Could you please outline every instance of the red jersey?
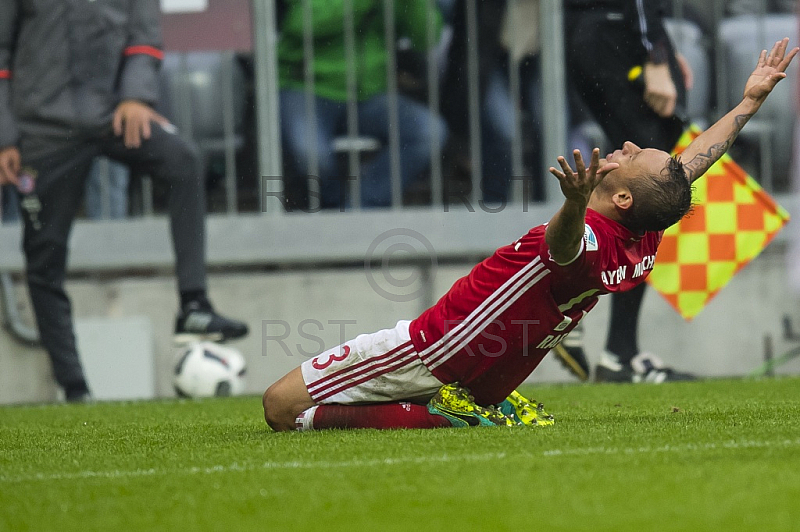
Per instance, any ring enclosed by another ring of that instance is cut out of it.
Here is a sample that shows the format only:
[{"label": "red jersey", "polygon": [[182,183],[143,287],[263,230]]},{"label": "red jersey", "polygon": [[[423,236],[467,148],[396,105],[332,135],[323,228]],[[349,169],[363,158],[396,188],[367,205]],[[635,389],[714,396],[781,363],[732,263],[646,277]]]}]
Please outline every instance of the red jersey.
[{"label": "red jersey", "polygon": [[578,255],[567,265],[559,265],[551,259],[545,237],[546,224],[534,228],[511,245],[501,247],[491,256],[474,267],[468,275],[458,280],[440,300],[410,324],[411,339],[422,361],[437,378],[446,383],[457,382],[469,388],[479,404],[495,404],[503,400],[533,371],[550,349],[558,345],[596,303],[599,295],[628,290],[643,282],[653,266],[662,232],[650,232],[639,235],[592,210],[587,210],[584,238]]}]

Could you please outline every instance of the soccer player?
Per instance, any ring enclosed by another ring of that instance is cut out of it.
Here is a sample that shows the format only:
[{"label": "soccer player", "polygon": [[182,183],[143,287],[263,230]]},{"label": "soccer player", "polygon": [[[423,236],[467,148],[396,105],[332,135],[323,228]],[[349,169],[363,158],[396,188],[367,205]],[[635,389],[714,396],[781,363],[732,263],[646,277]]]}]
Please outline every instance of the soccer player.
[{"label": "soccer player", "polygon": [[446,426],[550,424],[553,420],[514,391],[536,367],[549,350],[558,344],[596,303],[600,295],[629,290],[643,282],[653,265],[663,231],[678,221],[691,209],[691,185],[727,150],[747,121],[752,117],[784,74],[799,48],[787,52],[788,38],[776,43],[769,53],[763,50],[746,84],[742,101],[689,145],[679,159],[657,149],[643,149],[629,142],[602,160],[595,148],[587,169],[579,151],[574,151],[575,171],[563,156],[550,171],[558,179],[565,201],[548,223],[534,228],[515,242],[496,251],[459,281],[433,306],[413,321],[401,321],[392,329],[362,335],[303,363],[267,389],[262,399],[266,422],[275,430],[342,428],[428,428]]}]

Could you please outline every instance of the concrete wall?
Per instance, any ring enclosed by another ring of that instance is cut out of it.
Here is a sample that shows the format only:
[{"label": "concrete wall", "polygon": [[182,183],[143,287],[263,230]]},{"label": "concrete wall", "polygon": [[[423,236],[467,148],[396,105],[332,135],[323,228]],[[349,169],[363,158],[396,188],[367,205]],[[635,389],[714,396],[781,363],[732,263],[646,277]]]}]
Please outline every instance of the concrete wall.
[{"label": "concrete wall", "polygon": [[[210,296],[220,312],[246,320],[252,329],[249,337],[232,344],[245,355],[248,365],[247,392],[255,394],[318,351],[319,345],[332,346],[361,333],[392,326],[399,319],[414,318],[425,304],[419,299],[390,301],[378,294],[364,268],[356,268],[250,273],[215,273],[210,276]],[[645,298],[640,330],[640,348],[658,354],[673,367],[713,377],[747,374],[763,362],[765,334],[773,337],[776,355],[798,344],[782,340],[782,316],[789,314],[800,325],[797,299],[787,291],[785,251],[782,246],[773,246],[738,275],[693,322],[687,324],[652,290]],[[68,284],[79,332],[83,323],[109,320],[109,332],[118,329],[112,325],[144,316],[150,322],[147,334],[151,335],[156,397],[173,397],[172,372],[176,350],[170,343],[177,305],[174,279],[165,275],[71,279]],[[51,378],[49,362],[43,350],[21,346],[4,331],[0,332],[0,404],[59,401],[59,393]],[[603,299],[585,321],[588,353],[593,363],[599,359],[606,333],[609,304]],[[472,264],[437,266],[433,282],[436,298],[471,268]],[[576,382],[551,356],[533,374],[534,382]],[[418,271],[412,268],[391,268],[378,272],[385,280],[391,274],[395,286],[406,284],[412,293]],[[126,379],[127,375],[114,375],[114,356],[132,356],[111,332],[104,343],[112,372],[108,378]],[[780,368],[782,373],[800,373],[800,358]],[[20,299],[23,315],[30,317],[23,292]]]}]

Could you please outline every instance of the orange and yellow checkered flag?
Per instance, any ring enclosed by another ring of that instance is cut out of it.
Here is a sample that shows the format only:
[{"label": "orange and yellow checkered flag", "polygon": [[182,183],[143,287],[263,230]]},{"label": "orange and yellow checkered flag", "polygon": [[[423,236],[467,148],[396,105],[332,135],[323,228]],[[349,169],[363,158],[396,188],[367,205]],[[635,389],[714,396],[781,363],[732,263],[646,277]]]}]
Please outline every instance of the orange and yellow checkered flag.
[{"label": "orange and yellow checkered flag", "polygon": [[[704,307],[735,275],[764,249],[789,219],[789,213],[774,201],[751,177],[725,153],[695,184],[694,211],[665,232],[657,254],[655,266],[647,281],[688,321],[695,317]],[[681,153],[701,131],[694,124],[683,135],[676,146],[675,153]]]}]

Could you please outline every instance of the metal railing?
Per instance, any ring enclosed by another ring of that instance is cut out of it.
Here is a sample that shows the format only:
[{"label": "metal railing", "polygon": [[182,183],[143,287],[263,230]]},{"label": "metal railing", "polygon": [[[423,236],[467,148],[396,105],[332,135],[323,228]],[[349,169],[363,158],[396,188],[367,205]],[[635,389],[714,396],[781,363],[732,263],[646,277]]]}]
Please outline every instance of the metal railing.
[{"label": "metal railing", "polygon": [[[217,70],[220,94],[215,95],[217,118],[221,118],[221,134],[212,148],[225,159],[224,212],[208,216],[208,263],[213,266],[348,264],[364,261],[368,244],[387,231],[400,227],[412,234],[424,234],[440,260],[470,260],[491,252],[499,244],[550,218],[560,196],[555,179],[547,179],[546,202],[528,203],[516,181],[508,207],[500,212],[490,212],[479,205],[482,160],[476,41],[470,38],[467,71],[471,175],[470,210],[462,204],[447,205],[445,194],[445,178],[441,155],[443,148],[435,138],[430,149],[430,203],[401,209],[402,192],[397,165],[401,148],[395,131],[388,139],[391,154],[392,203],[389,209],[333,211],[321,211],[314,215],[287,214],[283,205],[283,189],[281,179],[258,179],[259,213],[241,213],[238,208],[236,155],[241,146],[238,112],[255,112],[258,170],[260,177],[283,176],[283,155],[281,146],[277,49],[279,34],[274,0],[252,0],[254,49],[253,64],[255,109],[237,110],[235,93],[242,90],[231,67]],[[70,242],[72,271],[148,269],[170,270],[173,260],[166,217],[156,216],[151,183],[145,179],[141,194],[142,217],[125,223],[77,222]],[[561,37],[564,20],[560,0],[549,0],[541,3],[540,32],[544,44],[541,54],[544,98],[543,167],[566,150],[564,55]],[[703,21],[690,19],[691,6],[705,8],[708,16],[698,44],[709,59],[707,91],[707,110],[691,118],[713,120],[732,103],[725,87],[738,83],[727,65],[726,46],[718,29],[730,18],[725,1],[693,2],[673,1],[673,16],[702,27]],[[198,99],[192,86],[212,81],[193,71],[189,55],[179,55],[170,94],[175,103],[173,119],[188,138],[197,139]],[[19,227],[6,225],[0,228],[0,275],[6,319],[22,341],[35,341],[35,337],[14,312],[14,291],[8,273],[24,270],[19,246]],[[774,157],[776,131],[768,121],[751,128],[762,151],[756,159],[757,176],[791,213],[798,213],[795,197],[787,195],[787,180]],[[346,155],[349,174],[360,175],[360,152],[375,148],[374,139],[363,139],[354,125],[355,94],[348,95],[348,129],[335,148]],[[440,89],[435,27],[429,15],[427,31],[427,104],[432,116],[439,116]],[[511,171],[517,176],[525,174],[523,138],[519,112],[515,105]],[[392,20],[396,0],[383,0],[380,15],[387,19],[385,40],[395,42]],[[758,42],[771,38],[768,14],[752,17],[756,28],[753,39]],[[304,51],[312,59],[314,51],[311,29],[311,1],[302,0],[309,15],[304,32]],[[508,72],[512,101],[520,101],[518,64],[510,62]],[[391,97],[397,91],[395,49],[391,46],[387,81]],[[467,4],[467,27],[473,38],[477,33],[476,0],[464,0]],[[314,108],[313,75],[305,70],[307,110]],[[418,261],[423,271],[430,258],[423,247],[407,255],[410,262]],[[359,188],[351,182],[351,198],[355,207],[359,206]],[[676,39],[678,47],[689,42],[689,33],[680,30]],[[791,94],[782,101],[793,101],[794,94],[789,82],[778,88]],[[226,65],[234,65],[230,52],[218,54]],[[342,30],[351,35],[356,31],[352,24]],[[430,11],[435,8],[436,0],[427,0]],[[529,170],[546,176],[544,168]],[[318,204],[311,203],[308,210],[317,211]],[[318,183],[309,179],[310,188]],[[396,125],[397,115],[389,120]]]},{"label": "metal railing", "polygon": [[[219,62],[203,71],[190,54],[172,54],[164,63],[170,82],[165,85],[165,95],[171,102],[171,115],[183,135],[196,141],[204,151],[224,159],[223,212],[228,215],[240,212],[236,156],[242,148],[242,136],[255,134],[259,179],[251,179],[258,188],[258,211],[271,217],[284,215],[284,167],[280,122],[277,46],[280,38],[275,0],[252,0],[254,109],[241,109],[243,82],[232,52],[210,54]],[[526,168],[524,159],[525,143],[518,104],[513,107],[514,133],[511,148],[511,166],[514,177],[532,173],[546,183],[545,204],[553,210],[560,196],[556,180],[550,179],[545,170],[559,154],[566,153],[566,107],[563,43],[561,37],[565,23],[560,0],[542,1],[538,27],[542,39],[541,60],[545,125],[542,134],[542,168]],[[702,85],[706,109],[691,119],[710,122],[732,103],[727,87],[738,84],[729,65],[733,55],[721,29],[731,17],[729,1],[717,0],[713,2],[673,0],[672,16],[687,23],[673,35],[679,50],[683,44],[701,50],[697,57],[707,59]],[[465,83],[468,88],[470,192],[467,199],[472,209],[479,209],[483,165],[478,62],[478,0],[465,0],[469,38]],[[776,132],[777,118],[749,124],[742,137],[755,143],[755,160],[750,169],[770,192],[788,192],[787,147],[775,143],[792,135]],[[347,173],[357,177],[361,172],[361,154],[379,145],[374,138],[363,138],[358,130],[354,72],[349,73],[346,130],[334,148],[346,156]],[[460,201],[446,207],[446,178],[438,136],[431,136],[429,182],[430,202],[413,207],[418,216],[464,208]],[[428,0],[427,48],[427,105],[431,116],[440,116],[440,52],[432,14],[438,1]],[[307,17],[303,30],[303,48],[306,58],[304,76],[307,115],[315,116],[314,78],[311,66],[314,58],[313,11],[311,0],[301,0]],[[402,207],[402,190],[398,168],[402,149],[398,141],[396,108],[390,104],[390,134],[387,140],[391,160],[392,210]],[[761,42],[771,37],[772,26],[778,18],[796,28],[795,14],[769,15],[762,1],[761,13],[752,17],[753,41]],[[379,16],[385,18],[385,42],[397,42],[393,21],[397,0],[380,0]],[[390,102],[397,102],[396,47],[388,46],[387,87]],[[145,178],[139,191],[139,209],[145,217],[156,213],[152,183]],[[307,186],[312,192],[307,211],[318,212],[318,164],[312,156]],[[362,215],[357,211],[361,200],[357,180],[348,180],[351,207],[336,219]],[[511,100],[519,103],[519,64],[510,60],[507,70]],[[212,111],[220,133],[213,139],[198,132],[197,126]],[[347,16],[344,31],[351,72],[353,68],[355,27]],[[522,180],[513,179],[509,206],[529,203],[523,196]],[[790,72],[790,81],[777,88],[784,93],[782,102],[793,102],[793,85],[796,72]],[[241,126],[241,114],[255,112],[255,132],[244,131]],[[214,100],[210,106],[200,93],[202,88],[212,89]],[[701,30],[697,41],[685,29],[693,24]],[[704,12],[705,20],[695,15],[698,9]],[[352,2],[345,2],[346,9],[352,10]],[[522,0],[508,0],[510,6]]]},{"label": "metal railing", "polygon": [[[233,52],[219,52],[222,66],[213,73],[217,76],[214,112],[220,128],[219,137],[211,140],[192,131],[197,114],[207,114],[209,108],[197,105],[197,87],[210,87],[201,70],[191,68],[188,54],[175,54],[164,63],[171,76],[167,98],[173,102],[171,112],[182,134],[196,141],[204,152],[222,157],[224,168],[223,211],[231,215],[239,211],[236,162],[243,135],[255,134],[259,179],[250,179],[258,185],[259,211],[269,214],[283,213],[284,165],[280,123],[277,47],[280,35],[274,0],[252,0],[254,38],[254,95],[257,130],[241,131],[241,114],[251,111],[236,106],[244,87],[240,73],[233,71]],[[671,0],[671,17],[680,23],[672,34],[678,48],[694,58],[696,84],[689,100],[702,102],[690,119],[704,127],[733,104],[730,87],[738,87],[735,62],[737,51],[724,32],[741,9],[735,1],[698,2],[690,0]],[[563,11],[560,0],[542,2],[539,26],[542,41],[541,58],[544,125],[541,146],[535,147],[542,152],[542,168],[526,168],[524,157],[526,142],[519,105],[512,107],[514,130],[511,143],[512,186],[509,196],[511,202],[521,202],[524,188],[522,176],[541,178],[547,187],[545,197],[553,201],[560,196],[556,183],[545,174],[556,155],[568,152],[567,135],[563,40]],[[747,152],[744,163],[769,192],[789,192],[788,165],[792,125],[784,112],[782,117],[765,113],[742,133],[743,143],[755,148]],[[383,142],[359,133],[355,75],[356,29],[352,22],[352,2],[345,2],[344,33],[348,60],[348,89],[346,130],[334,145],[335,152],[345,155],[350,211],[358,211],[361,202],[358,178],[362,172],[362,155],[377,151]],[[483,164],[480,77],[478,58],[478,0],[465,0],[468,45],[465,83],[468,87],[469,143],[469,204],[476,205],[480,199]],[[399,179],[401,154],[397,132],[398,119],[396,105],[398,90],[396,47],[388,46],[387,78],[390,133],[385,141],[390,155],[391,208],[402,208],[403,189]],[[755,13],[747,17],[749,33],[736,35],[739,55],[749,39],[755,47],[770,40],[776,31],[789,31],[791,37],[797,36],[796,15],[768,13],[766,0],[754,3]],[[427,106],[432,117],[440,116],[441,49],[433,18],[438,0],[428,0],[427,50]],[[314,61],[313,8],[311,0],[301,0],[305,16],[303,38],[306,115],[316,118]],[[442,153],[444,149],[435,135],[430,139],[429,208],[440,208],[447,199]],[[306,180],[309,202],[306,211],[319,211],[319,161],[317,152],[311,153]],[[380,0],[387,44],[397,42],[394,18],[396,0]],[[138,191],[140,212],[146,216],[154,213],[153,186],[146,178]],[[519,63],[511,59],[507,70],[511,101],[521,102]],[[794,78],[778,87],[782,109],[794,104]],[[603,140],[602,133],[594,126],[592,140]],[[519,20],[512,20],[512,31],[518,29]],[[509,7],[523,0],[508,0]]]}]

